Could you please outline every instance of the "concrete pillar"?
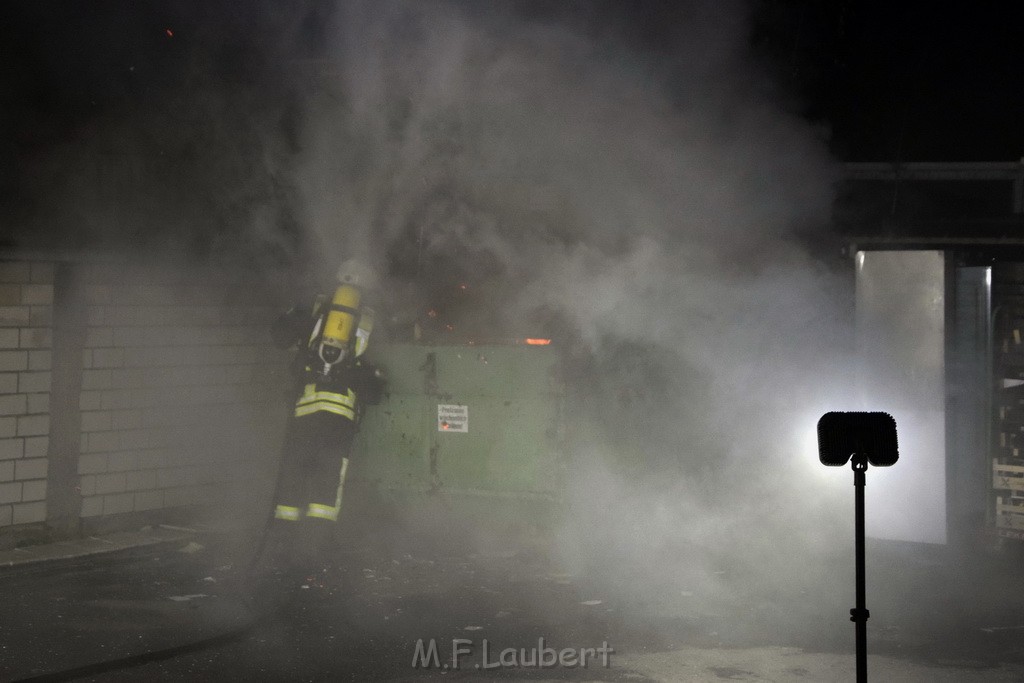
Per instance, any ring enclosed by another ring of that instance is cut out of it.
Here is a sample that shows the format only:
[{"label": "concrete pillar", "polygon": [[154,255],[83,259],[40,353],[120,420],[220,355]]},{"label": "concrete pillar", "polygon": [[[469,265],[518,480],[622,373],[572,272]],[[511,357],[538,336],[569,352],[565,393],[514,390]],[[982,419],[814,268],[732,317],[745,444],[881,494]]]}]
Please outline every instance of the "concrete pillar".
[{"label": "concrete pillar", "polygon": [[54,278],[52,383],[50,401],[50,434],[48,450],[47,523],[59,535],[75,535],[79,531],[81,502],[79,467],[81,424],[80,397],[82,382],[82,358],[86,325],[86,309],[76,265],[64,262],[57,265]]}]

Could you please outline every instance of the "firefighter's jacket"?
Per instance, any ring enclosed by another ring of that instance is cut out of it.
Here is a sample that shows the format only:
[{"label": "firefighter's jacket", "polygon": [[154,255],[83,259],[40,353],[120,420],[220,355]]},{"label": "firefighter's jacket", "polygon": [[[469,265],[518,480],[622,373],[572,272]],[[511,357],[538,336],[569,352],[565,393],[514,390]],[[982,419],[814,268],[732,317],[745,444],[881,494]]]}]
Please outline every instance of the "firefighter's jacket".
[{"label": "firefighter's jacket", "polygon": [[337,415],[357,423],[364,406],[379,403],[383,395],[384,383],[381,374],[375,366],[363,360],[373,326],[374,311],[367,307],[360,308],[354,336],[347,354],[341,361],[329,366],[323,362],[318,353],[319,342],[318,333],[328,312],[327,298],[319,295],[310,306],[296,306],[278,318],[272,329],[273,340],[279,348],[299,347],[291,368],[296,383],[295,392],[294,417],[299,418],[318,413],[328,413]]}]

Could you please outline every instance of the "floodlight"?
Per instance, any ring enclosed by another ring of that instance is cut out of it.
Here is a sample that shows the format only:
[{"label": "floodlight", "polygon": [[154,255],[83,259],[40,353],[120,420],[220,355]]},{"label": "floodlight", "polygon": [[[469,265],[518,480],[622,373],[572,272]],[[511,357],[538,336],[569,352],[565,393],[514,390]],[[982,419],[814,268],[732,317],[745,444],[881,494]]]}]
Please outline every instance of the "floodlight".
[{"label": "floodlight", "polygon": [[881,467],[892,466],[898,459],[898,445],[895,419],[885,412],[828,412],[820,418],[817,426],[820,462],[828,466],[844,466],[852,457],[859,456],[865,458],[872,466]]},{"label": "floodlight", "polygon": [[819,460],[827,466],[842,466],[852,461],[855,491],[855,525],[856,607],[849,610],[856,629],[856,679],[858,683],[867,683],[867,652],[866,623],[870,615],[866,606],[864,492],[868,464],[881,467],[890,466],[898,461],[898,449],[896,425],[893,416],[883,412],[828,412],[818,420]]}]

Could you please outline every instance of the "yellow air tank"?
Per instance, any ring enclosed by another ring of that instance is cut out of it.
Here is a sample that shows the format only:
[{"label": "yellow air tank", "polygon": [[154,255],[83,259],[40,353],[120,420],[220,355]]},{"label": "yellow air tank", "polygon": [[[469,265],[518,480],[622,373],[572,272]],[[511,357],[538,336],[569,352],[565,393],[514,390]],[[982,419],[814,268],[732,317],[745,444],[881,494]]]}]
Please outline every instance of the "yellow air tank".
[{"label": "yellow air tank", "polygon": [[359,316],[360,290],[350,285],[343,284],[336,289],[332,298],[324,324],[320,348],[321,358],[327,363],[334,363],[343,358],[350,346]]}]

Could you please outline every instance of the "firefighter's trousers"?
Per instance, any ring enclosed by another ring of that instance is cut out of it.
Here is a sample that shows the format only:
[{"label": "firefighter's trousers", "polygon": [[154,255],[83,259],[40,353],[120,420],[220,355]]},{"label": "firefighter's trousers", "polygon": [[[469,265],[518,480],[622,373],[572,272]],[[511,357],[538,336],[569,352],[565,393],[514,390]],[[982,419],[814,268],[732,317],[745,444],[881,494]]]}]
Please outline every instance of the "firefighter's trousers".
[{"label": "firefighter's trousers", "polygon": [[356,431],[355,423],[346,416],[321,411],[288,420],[276,497],[275,520],[286,523],[307,522],[333,523],[337,520],[341,509],[343,488],[349,461],[349,455]]}]

